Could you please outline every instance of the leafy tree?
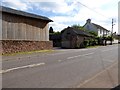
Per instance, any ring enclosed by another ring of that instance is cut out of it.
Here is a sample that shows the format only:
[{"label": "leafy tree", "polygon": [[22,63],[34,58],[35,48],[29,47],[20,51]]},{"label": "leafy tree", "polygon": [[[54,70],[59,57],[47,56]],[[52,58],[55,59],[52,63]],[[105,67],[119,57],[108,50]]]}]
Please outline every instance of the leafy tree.
[{"label": "leafy tree", "polygon": [[49,33],[54,33],[53,28],[51,26],[49,29]]},{"label": "leafy tree", "polygon": [[88,31],[87,29],[88,32],[94,36],[97,36],[97,33],[94,31]]},{"label": "leafy tree", "polygon": [[105,38],[108,39],[106,40],[113,41],[114,38],[111,36],[109,36]]},{"label": "leafy tree", "polygon": [[71,27],[85,31],[89,33],[94,36],[97,36],[97,33],[93,31],[90,31],[85,29],[81,26],[78,24],[79,25],[75,24],[71,26]]},{"label": "leafy tree", "polygon": [[78,29],[86,31],[85,30],[82,26],[81,26],[78,24],[79,25],[75,24],[70,27],[72,27]]},{"label": "leafy tree", "polygon": [[50,35],[58,35],[62,33],[58,31],[56,32],[50,33]]},{"label": "leafy tree", "polygon": [[58,35],[62,33],[58,31],[53,33],[54,35]]}]

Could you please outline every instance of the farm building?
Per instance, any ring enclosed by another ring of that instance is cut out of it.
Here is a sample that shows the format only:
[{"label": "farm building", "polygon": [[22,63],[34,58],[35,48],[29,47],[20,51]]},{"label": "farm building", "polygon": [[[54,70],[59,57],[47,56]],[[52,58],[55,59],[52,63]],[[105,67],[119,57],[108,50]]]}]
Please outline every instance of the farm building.
[{"label": "farm building", "polygon": [[2,37],[1,41],[2,45],[2,54],[7,53],[12,53],[28,51],[48,49],[51,49],[52,47],[52,43],[53,42],[49,41],[49,38],[48,23],[53,21],[48,18],[43,16],[42,16],[29,13],[17,10],[16,10],[9,8],[1,6],[2,10],[0,12],[1,12],[0,19],[2,19]]},{"label": "farm building", "polygon": [[78,48],[82,47],[84,40],[86,40],[92,38],[92,36],[88,33],[82,30],[77,29],[72,27],[69,27],[65,28],[65,29],[61,31],[61,41],[62,39],[61,46],[63,48]]}]

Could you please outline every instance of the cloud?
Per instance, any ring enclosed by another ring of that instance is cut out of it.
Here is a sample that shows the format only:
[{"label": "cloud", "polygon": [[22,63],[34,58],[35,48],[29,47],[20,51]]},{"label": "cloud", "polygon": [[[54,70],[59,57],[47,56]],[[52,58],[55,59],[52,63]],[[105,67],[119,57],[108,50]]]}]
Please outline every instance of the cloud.
[{"label": "cloud", "polygon": [[[72,23],[76,22],[76,24],[84,25],[86,21],[86,19],[91,18],[93,23],[99,24],[100,25],[104,27],[109,30],[111,30],[112,25],[111,23],[111,19],[114,18],[116,22],[113,23],[115,23],[114,30],[118,32],[117,29],[118,31],[117,27],[118,29],[117,20],[118,15],[117,10],[118,12],[117,8],[117,4],[118,0],[115,1],[111,0],[106,0],[105,2],[101,2],[101,0],[97,0],[95,3],[95,0],[94,1],[94,2],[86,0],[80,1],[84,4],[85,2],[85,6],[80,3],[79,2],[78,4],[79,0],[74,0],[74,7],[75,5],[75,1],[76,3],[77,8],[79,8],[77,12],[78,13],[73,13],[71,17],[71,15],[67,16],[52,16],[51,19],[52,19],[56,22],[60,23],[61,24],[68,23],[68,26],[70,22],[74,22]],[[62,26],[61,29],[59,30],[62,30]],[[72,8],[72,5],[71,6]],[[85,7],[86,6],[88,7]]]},{"label": "cloud", "polygon": [[5,6],[15,9],[23,10],[24,11],[28,10],[28,8],[31,8],[26,4],[28,3],[25,3],[21,0],[13,0],[15,1],[11,0],[3,0],[2,3],[3,6]]},{"label": "cloud", "polygon": [[54,31],[60,31],[67,27],[68,27],[68,25],[62,24],[55,22],[51,22],[49,25],[50,28],[52,26]]},{"label": "cloud", "polygon": [[[77,24],[84,25],[86,21],[86,19],[91,18],[93,22],[102,26],[110,30],[111,28],[111,20],[112,18],[116,19],[116,22],[114,22],[116,25],[115,24],[114,28],[117,32],[117,20],[118,14],[117,6],[118,0],[103,0],[105,1],[97,0],[26,0],[28,1],[20,0],[3,0],[4,2],[3,4],[7,6],[9,6],[13,8],[26,11],[32,8],[34,13],[36,10],[41,12],[38,12],[40,15],[42,10],[43,13],[44,12],[46,16],[53,20],[55,22],[50,23],[50,26],[53,26],[54,30],[59,31],[57,30],[62,30],[64,28],[73,24]],[[48,12],[50,13],[47,13]]]},{"label": "cloud", "polygon": [[54,13],[65,13],[70,11],[72,9],[70,8],[66,5],[66,3],[50,2],[41,2],[37,4],[36,3],[36,7],[41,10],[50,11]]},{"label": "cloud", "polygon": [[74,2],[71,3],[73,4],[69,4],[64,0],[54,1],[50,1],[46,2],[46,0],[44,1],[42,1],[38,3],[34,3],[34,6],[38,8],[36,9],[38,9],[51,12],[53,13],[62,14],[73,14],[69,12],[71,12],[75,10],[76,9],[77,11],[78,7],[74,7],[76,6]]}]

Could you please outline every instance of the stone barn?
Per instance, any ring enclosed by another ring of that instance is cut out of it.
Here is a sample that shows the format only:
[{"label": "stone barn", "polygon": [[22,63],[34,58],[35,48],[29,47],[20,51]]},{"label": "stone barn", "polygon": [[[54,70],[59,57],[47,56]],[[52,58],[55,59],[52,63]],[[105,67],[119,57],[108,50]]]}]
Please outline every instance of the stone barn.
[{"label": "stone barn", "polygon": [[43,16],[37,15],[30,13],[25,12],[1,6],[2,10],[0,12],[0,18],[2,22],[2,28],[1,33],[2,31],[2,36],[0,41],[2,45],[2,54],[15,53],[19,52],[32,51],[47,49],[52,49],[52,43],[49,39],[48,23],[53,21],[48,18]]},{"label": "stone barn", "polygon": [[61,31],[61,47],[64,48],[81,48],[83,44],[84,40],[90,39],[92,36],[88,33],[82,30],[77,29],[72,27],[69,27],[65,28],[65,29]]}]

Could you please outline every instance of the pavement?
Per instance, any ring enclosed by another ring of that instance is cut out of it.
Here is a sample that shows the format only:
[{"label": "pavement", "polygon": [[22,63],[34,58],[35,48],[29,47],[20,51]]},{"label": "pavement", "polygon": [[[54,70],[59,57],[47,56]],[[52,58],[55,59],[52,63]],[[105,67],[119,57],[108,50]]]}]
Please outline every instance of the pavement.
[{"label": "pavement", "polygon": [[85,81],[77,87],[80,88],[113,88],[117,86],[118,86],[118,62],[115,62],[114,64],[107,68],[103,71],[97,74],[89,79]]}]

